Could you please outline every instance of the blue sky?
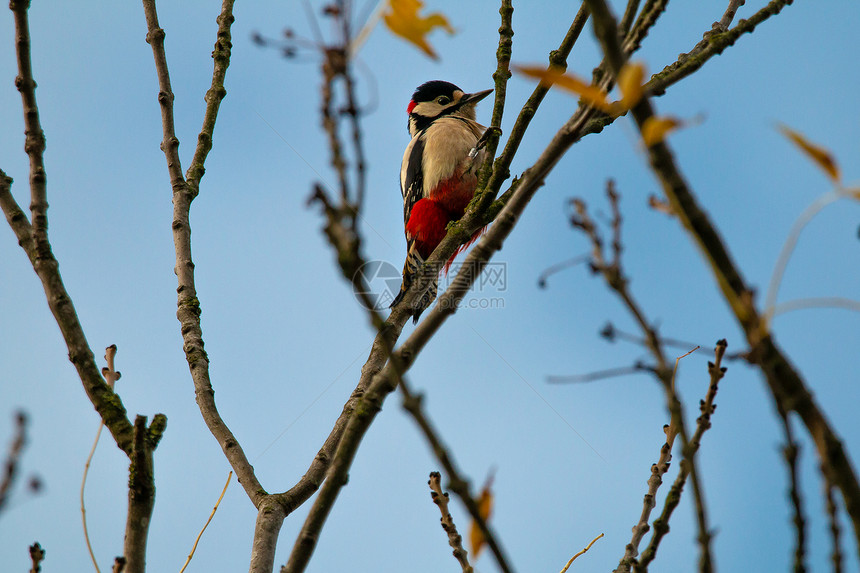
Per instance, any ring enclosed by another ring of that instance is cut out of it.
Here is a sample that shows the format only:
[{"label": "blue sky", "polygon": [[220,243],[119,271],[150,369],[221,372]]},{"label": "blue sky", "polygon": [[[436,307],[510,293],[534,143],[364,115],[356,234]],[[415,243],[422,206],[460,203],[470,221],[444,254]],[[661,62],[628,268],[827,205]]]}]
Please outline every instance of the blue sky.
[{"label": "blue sky", "polygon": [[[547,377],[628,365],[645,355],[638,347],[602,341],[596,332],[608,321],[631,333],[635,325],[601,282],[580,266],[551,277],[545,290],[536,281],[548,266],[588,251],[588,243],[568,225],[568,200],[577,195],[605,214],[605,180],[614,178],[622,195],[626,266],[634,293],[663,334],[709,347],[727,337],[730,352],[743,350],[742,337],[690,240],[675,221],[645,207],[647,196],[659,191],[627,119],[575,145],[552,172],[496,258],[506,268],[506,288],[484,290],[471,299],[501,298],[503,308],[463,308],[425,349],[408,377],[426,396],[427,410],[476,488],[495,467],[495,524],[518,571],[554,571],[600,532],[607,535],[574,565],[580,572],[614,569],[638,517],[651,463],[657,460],[667,419],[663,397],[654,380],[642,374],[581,385],[548,385]],[[288,25],[307,38],[312,34],[300,1],[236,4],[233,57],[206,175],[192,210],[193,243],[204,332],[219,407],[269,491],[284,491],[304,473],[354,386],[372,340],[370,328],[320,231],[321,216],[303,205],[315,180],[334,181],[318,116],[319,60],[311,51],[293,61],[251,44],[253,31],[276,37]],[[46,150],[51,236],[64,278],[94,352],[117,343],[118,390],[131,414],[166,413],[169,427],[155,457],[157,495],[148,553],[150,571],[179,570],[225,481],[229,466],[199,416],[176,322],[170,188],[163,155],[155,73],[141,6],[134,3],[35,3],[30,10],[34,69]],[[830,187],[827,179],[774,129],[782,121],[833,151],[850,183],[860,149],[856,58],[860,15],[855,2],[796,2],[655,102],[659,112],[705,120],[670,137],[680,168],[719,228],[745,276],[763,294],[789,229],[802,210]],[[27,545],[38,539],[47,550],[45,570],[87,571],[91,567],[81,533],[77,488],[99,420],[82,390],[38,282],[11,231],[0,229],[0,445],[11,439],[13,411],[23,407],[32,421],[22,472],[42,475],[46,491],[35,498],[20,490],[0,519],[0,560],[9,571],[28,568]],[[427,474],[439,467],[394,394],[368,434],[308,570],[431,571],[457,570],[426,488]],[[404,253],[398,172],[407,136],[405,109],[415,85],[444,78],[471,92],[491,87],[499,21],[495,2],[427,2],[447,14],[458,34],[431,36],[441,59],[435,63],[379,27],[362,47],[357,75],[361,100],[375,106],[363,121],[369,164],[367,205],[363,223],[366,256],[400,267]],[[793,550],[781,429],[762,379],[742,362],[731,362],[717,397],[718,408],[699,455],[719,569],[726,571],[787,571]],[[844,309],[801,310],[775,319],[776,338],[797,365],[856,463],[860,457],[860,425],[856,423],[858,315]],[[826,209],[804,230],[780,292],[780,301],[817,296],[857,297],[860,281],[859,205],[845,201]],[[194,1],[159,5],[173,85],[182,167],[187,167],[202,119],[219,3]],[[103,571],[121,550],[126,508],[127,459],[105,438],[95,456],[87,492],[90,534]],[[248,564],[255,512],[241,488],[233,483],[188,571],[243,570]],[[20,100],[14,86],[12,13],[2,10],[0,22],[0,166],[16,180],[12,190],[22,205],[29,203]],[[654,72],[690,49],[722,14],[726,1],[672,3],[637,56]],[[567,29],[578,2],[516,3],[513,62],[544,63]],[[813,449],[803,436],[800,477],[807,505],[809,563],[826,570],[829,546]],[[519,173],[531,164],[577,103],[567,94],[551,92],[532,124],[511,171]],[[656,571],[691,570],[697,559],[692,505],[685,497],[661,546]],[[706,352],[683,359],[677,382],[690,422],[707,387]],[[599,55],[589,26],[570,58],[570,69],[588,77]],[[509,82],[505,132],[534,84],[516,76]],[[276,563],[285,562],[307,510],[305,505],[282,528]],[[847,520],[842,520],[848,570],[860,570]],[[748,1],[737,17],[748,17],[764,3]],[[478,570],[495,571],[490,555],[480,556]],[[469,522],[455,503],[455,519],[463,531]],[[478,120],[488,123],[490,104],[479,105]]]}]

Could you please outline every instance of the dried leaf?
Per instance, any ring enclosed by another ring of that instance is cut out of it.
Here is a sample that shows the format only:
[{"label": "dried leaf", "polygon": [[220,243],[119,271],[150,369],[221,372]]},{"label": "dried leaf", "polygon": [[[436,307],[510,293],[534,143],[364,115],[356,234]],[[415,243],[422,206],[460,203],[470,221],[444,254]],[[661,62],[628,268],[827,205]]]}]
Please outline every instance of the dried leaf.
[{"label": "dried leaf", "polygon": [[453,34],[454,30],[444,15],[440,13],[434,13],[422,18],[419,14],[423,7],[423,2],[419,0],[388,0],[389,11],[383,15],[384,22],[393,33],[405,39],[416,46],[431,58],[438,59],[437,55],[425,38],[434,28],[441,27],[449,34]]},{"label": "dried leaf", "polygon": [[[493,499],[493,495],[490,488],[492,483],[493,478],[492,473],[488,478],[482,490],[477,502],[479,514],[486,523],[488,521],[492,511]],[[469,538],[471,551],[476,559],[486,543],[483,533],[474,520],[471,522]]]},{"label": "dried leaf", "polygon": [[780,131],[804,152],[830,177],[833,182],[838,184],[841,178],[839,169],[833,156],[828,150],[811,142],[800,133],[783,124],[778,124]]},{"label": "dried leaf", "polygon": [[607,113],[613,113],[614,109],[607,99],[607,94],[597,87],[572,74],[566,74],[559,69],[553,67],[547,68],[540,66],[513,66],[514,70],[522,74],[539,80],[547,84],[556,85],[563,89],[577,94],[587,103],[598,109]]},{"label": "dried leaf", "polygon": [[622,98],[619,103],[624,110],[632,109],[642,98],[644,94],[644,89],[645,65],[639,62],[625,64],[618,76],[618,85]]},{"label": "dried leaf", "polygon": [[667,134],[683,126],[684,122],[681,120],[670,116],[662,117],[653,116],[648,118],[642,127],[642,135],[645,145],[649,147],[663,141]]}]

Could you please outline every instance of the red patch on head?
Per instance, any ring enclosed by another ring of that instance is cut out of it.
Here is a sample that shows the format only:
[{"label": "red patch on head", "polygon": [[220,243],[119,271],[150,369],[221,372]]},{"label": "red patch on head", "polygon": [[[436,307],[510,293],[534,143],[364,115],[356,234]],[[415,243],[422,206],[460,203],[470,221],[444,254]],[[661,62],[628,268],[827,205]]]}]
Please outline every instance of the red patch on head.
[{"label": "red patch on head", "polygon": [[413,99],[408,105],[407,110],[407,114],[411,114],[415,106],[417,105],[415,101]]}]

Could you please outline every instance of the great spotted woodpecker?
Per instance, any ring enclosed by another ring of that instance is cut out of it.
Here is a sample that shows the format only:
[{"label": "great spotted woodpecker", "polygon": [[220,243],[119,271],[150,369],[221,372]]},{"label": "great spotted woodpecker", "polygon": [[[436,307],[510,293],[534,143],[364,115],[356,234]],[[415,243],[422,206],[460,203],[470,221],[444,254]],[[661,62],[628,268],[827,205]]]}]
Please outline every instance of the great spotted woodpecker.
[{"label": "great spotted woodpecker", "polygon": [[[446,235],[446,225],[460,219],[473,196],[477,185],[477,173],[486,153],[478,145],[487,129],[475,121],[475,108],[477,103],[491,93],[492,89],[468,94],[452,83],[437,80],[424,83],[416,89],[407,108],[409,132],[412,138],[405,151],[401,165],[400,182],[404,205],[404,220],[407,249],[406,261],[403,268],[401,289],[391,306],[399,302],[412,284],[425,261]],[[434,280],[411,310],[414,323],[437,296],[437,281]],[[446,266],[454,259],[453,255]]]}]

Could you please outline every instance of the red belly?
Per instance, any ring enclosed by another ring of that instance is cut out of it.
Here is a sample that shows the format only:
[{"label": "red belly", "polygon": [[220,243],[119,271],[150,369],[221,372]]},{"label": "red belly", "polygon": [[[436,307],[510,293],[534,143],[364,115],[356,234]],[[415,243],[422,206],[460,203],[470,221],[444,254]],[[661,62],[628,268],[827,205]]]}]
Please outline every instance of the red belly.
[{"label": "red belly", "polygon": [[468,172],[464,177],[454,176],[442,182],[430,193],[430,197],[419,200],[413,207],[406,228],[407,233],[415,239],[418,252],[426,260],[445,236],[448,223],[458,220],[462,217],[466,207],[473,197],[475,188],[477,184],[477,176]]},{"label": "red belly", "polygon": [[466,207],[473,197],[475,189],[477,185],[477,178],[475,174],[471,173],[467,173],[462,176],[454,176],[439,183],[430,193],[430,199],[438,203],[446,210],[450,212],[452,216],[452,220],[456,220],[462,217]]},{"label": "red belly", "polygon": [[416,202],[412,209],[406,228],[407,233],[415,240],[415,245],[419,253],[425,260],[445,237],[447,224],[452,220],[449,211],[435,201],[425,198]]}]

